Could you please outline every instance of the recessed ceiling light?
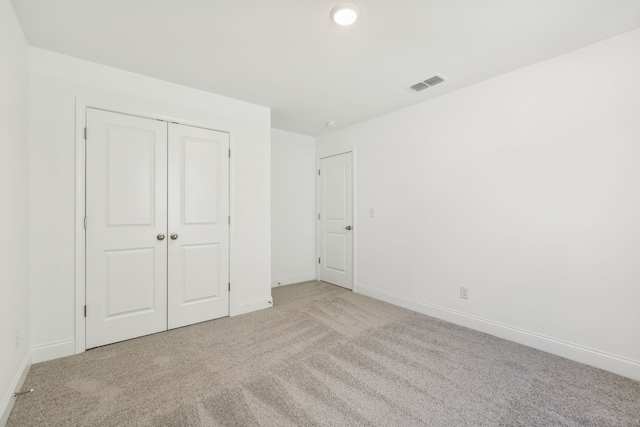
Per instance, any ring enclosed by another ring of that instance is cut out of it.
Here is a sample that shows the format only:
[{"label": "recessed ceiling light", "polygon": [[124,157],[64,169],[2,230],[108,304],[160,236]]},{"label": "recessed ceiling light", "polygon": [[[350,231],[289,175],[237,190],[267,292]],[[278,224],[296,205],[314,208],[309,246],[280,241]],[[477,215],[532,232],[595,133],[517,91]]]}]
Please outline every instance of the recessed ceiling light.
[{"label": "recessed ceiling light", "polygon": [[349,4],[342,4],[333,8],[330,15],[333,20],[338,24],[344,26],[353,24],[358,18],[359,10],[356,6]]},{"label": "recessed ceiling light", "polygon": [[329,121],[325,124],[329,127],[334,127],[336,126],[336,122],[334,121]]}]

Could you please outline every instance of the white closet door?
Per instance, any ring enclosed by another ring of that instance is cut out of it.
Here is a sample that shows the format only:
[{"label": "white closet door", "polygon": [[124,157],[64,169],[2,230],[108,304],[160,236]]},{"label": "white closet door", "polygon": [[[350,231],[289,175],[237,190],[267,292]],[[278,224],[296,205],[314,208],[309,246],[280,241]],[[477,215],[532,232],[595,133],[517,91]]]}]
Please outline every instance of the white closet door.
[{"label": "white closet door", "polygon": [[86,331],[86,347],[90,348],[118,341],[166,330],[167,326],[167,268],[167,239],[161,240],[167,229],[167,124],[161,121],[146,119],[92,109],[87,109],[86,175],[86,302],[87,308]]},{"label": "white closet door", "polygon": [[352,153],[346,153],[338,155],[320,159],[320,186],[320,219],[319,223],[320,233],[320,255],[319,280],[338,285],[349,289],[353,289],[353,236],[352,227],[353,219],[352,178]]},{"label": "white closet door", "polygon": [[168,325],[169,329],[230,315],[228,293],[229,271],[229,226],[228,222],[229,208],[229,137],[227,133],[175,124],[169,124],[169,155],[168,184],[169,188],[168,265]]}]

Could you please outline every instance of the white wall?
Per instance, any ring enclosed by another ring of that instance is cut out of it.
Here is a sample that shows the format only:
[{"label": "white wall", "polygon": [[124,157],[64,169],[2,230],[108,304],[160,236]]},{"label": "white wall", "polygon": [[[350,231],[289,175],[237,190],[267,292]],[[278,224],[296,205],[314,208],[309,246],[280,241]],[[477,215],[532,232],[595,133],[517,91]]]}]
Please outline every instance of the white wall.
[{"label": "white wall", "polygon": [[[318,156],[357,147],[356,291],[626,375],[640,380],[640,188],[640,29],[498,77],[400,111],[318,138]],[[458,298],[461,284],[470,288],[470,300]],[[376,218],[369,219],[369,208],[375,208]]]},{"label": "white wall", "polygon": [[30,48],[30,154],[31,211],[32,219],[31,236],[32,310],[34,362],[73,353],[76,345],[75,313],[79,314],[74,294],[75,168],[76,97],[88,104],[165,118],[231,132],[232,153],[231,166],[231,297],[231,314],[235,315],[270,306],[270,110],[265,108],[35,48]]},{"label": "white wall", "polygon": [[316,279],[315,219],[316,211],[316,185],[315,181],[316,157],[315,138],[294,133],[273,129],[272,134],[271,165],[271,191],[272,198],[271,211],[272,221],[271,225],[272,243],[272,287]]},{"label": "white wall", "polygon": [[[0,248],[0,425],[3,425],[13,402],[12,394],[20,384],[30,364],[29,244],[29,200],[28,153],[28,46],[11,4],[8,0],[0,0],[0,234],[2,241]],[[15,341],[19,333],[19,344]]]}]

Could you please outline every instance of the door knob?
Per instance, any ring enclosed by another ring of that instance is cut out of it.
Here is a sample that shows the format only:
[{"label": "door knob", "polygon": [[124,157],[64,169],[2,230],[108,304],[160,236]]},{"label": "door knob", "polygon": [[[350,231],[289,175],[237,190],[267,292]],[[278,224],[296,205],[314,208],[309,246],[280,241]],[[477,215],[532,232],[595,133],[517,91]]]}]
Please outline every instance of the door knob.
[{"label": "door knob", "polygon": [[170,236],[170,237],[172,240],[176,240],[178,238],[178,234],[174,233],[173,232]]},{"label": "door knob", "polygon": [[157,235],[157,240],[160,240],[161,241],[165,239],[165,235],[161,233]]},{"label": "door knob", "polygon": [[346,228],[345,226],[346,230],[350,230],[353,228],[350,226],[346,226]]}]

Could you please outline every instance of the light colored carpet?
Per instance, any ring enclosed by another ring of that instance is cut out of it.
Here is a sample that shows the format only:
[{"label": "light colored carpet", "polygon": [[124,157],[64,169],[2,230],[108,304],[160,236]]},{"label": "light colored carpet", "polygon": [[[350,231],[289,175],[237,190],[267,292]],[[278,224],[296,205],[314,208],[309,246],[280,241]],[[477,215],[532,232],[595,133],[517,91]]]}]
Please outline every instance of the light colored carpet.
[{"label": "light colored carpet", "polygon": [[310,282],[273,289],[274,308],[231,318],[216,320],[87,351],[82,354],[34,365],[23,388],[36,388],[34,392],[17,400],[7,426],[305,426],[320,425],[343,426],[640,426],[640,383],[591,367],[377,301],[325,283]]}]

